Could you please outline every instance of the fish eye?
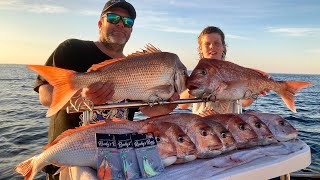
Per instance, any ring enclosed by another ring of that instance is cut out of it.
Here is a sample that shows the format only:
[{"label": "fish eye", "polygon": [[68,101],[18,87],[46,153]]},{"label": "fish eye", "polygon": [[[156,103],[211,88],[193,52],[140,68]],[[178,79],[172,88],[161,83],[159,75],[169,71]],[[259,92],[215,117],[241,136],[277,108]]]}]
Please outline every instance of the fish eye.
[{"label": "fish eye", "polygon": [[158,136],[156,138],[155,136],[155,140],[158,142],[161,142],[161,138]]},{"label": "fish eye", "polygon": [[184,141],[184,140],[182,136],[179,136],[178,135],[177,140],[179,143],[183,143]]},{"label": "fish eye", "polygon": [[245,125],[244,124],[240,124],[239,127],[239,129],[243,131],[244,129],[245,131]]},{"label": "fish eye", "polygon": [[225,132],[221,132],[221,136],[222,138],[226,138],[227,137],[227,133]]},{"label": "fish eye", "polygon": [[207,136],[208,134],[206,130],[201,130],[200,133],[202,136]]},{"label": "fish eye", "polygon": [[261,124],[262,123],[258,122],[256,124],[255,122],[255,127],[260,128],[261,128]]},{"label": "fish eye", "polygon": [[283,126],[285,125],[284,121],[279,121],[279,124]]},{"label": "fish eye", "polygon": [[200,73],[203,75],[207,75],[207,72],[203,69],[199,71],[201,72]]}]

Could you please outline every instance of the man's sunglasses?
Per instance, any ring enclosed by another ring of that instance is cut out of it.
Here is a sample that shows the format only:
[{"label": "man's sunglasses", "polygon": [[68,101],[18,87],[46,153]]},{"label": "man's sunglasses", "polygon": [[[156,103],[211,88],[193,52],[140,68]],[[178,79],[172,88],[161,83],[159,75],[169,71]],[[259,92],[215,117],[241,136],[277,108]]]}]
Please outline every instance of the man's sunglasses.
[{"label": "man's sunglasses", "polygon": [[115,24],[119,23],[119,22],[121,19],[125,27],[132,28],[133,24],[134,24],[134,20],[132,18],[128,17],[124,17],[117,14],[112,13],[108,13],[105,15],[107,18],[107,22],[112,23],[110,24]]}]

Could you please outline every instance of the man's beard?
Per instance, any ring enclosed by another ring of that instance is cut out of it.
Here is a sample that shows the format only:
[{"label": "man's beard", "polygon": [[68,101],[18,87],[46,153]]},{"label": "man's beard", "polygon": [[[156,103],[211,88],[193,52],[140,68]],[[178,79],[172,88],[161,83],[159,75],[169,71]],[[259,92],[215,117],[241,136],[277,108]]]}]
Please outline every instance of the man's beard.
[{"label": "man's beard", "polygon": [[124,37],[118,37],[113,35],[113,32],[112,32],[108,34],[107,33],[107,37],[102,39],[101,41],[107,49],[109,49],[116,52],[122,52],[126,43],[127,42],[129,38],[127,38],[124,34]]}]

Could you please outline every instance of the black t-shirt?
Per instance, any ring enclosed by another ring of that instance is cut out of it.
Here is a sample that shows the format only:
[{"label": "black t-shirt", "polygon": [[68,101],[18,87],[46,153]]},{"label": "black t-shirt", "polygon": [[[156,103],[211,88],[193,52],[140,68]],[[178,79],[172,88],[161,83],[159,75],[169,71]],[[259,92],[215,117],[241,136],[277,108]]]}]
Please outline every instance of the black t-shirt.
[{"label": "black t-shirt", "polygon": [[[93,41],[86,41],[75,39],[68,39],[59,45],[51,55],[48,59],[45,65],[49,66],[53,66],[73,70],[79,72],[85,72],[94,64],[96,64],[112,58],[104,53],[97,47]],[[82,113],[77,113],[67,114],[65,110],[60,110],[59,112],[49,118],[51,118],[48,134],[48,139],[49,143],[53,141],[56,137],[64,131],[71,128],[78,127],[81,121],[79,117]],[[40,76],[38,76],[35,84],[34,89],[37,93],[40,86],[49,83]],[[128,114],[128,119],[132,120],[134,116],[134,113],[139,110],[135,108],[130,108]]]}]

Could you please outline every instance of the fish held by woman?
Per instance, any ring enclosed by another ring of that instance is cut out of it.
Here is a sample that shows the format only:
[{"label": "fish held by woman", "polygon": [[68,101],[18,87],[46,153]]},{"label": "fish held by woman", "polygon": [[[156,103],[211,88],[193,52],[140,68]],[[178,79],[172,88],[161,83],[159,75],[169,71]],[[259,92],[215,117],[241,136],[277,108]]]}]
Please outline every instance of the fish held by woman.
[{"label": "fish held by woman", "polygon": [[243,67],[228,61],[224,61],[213,59],[201,59],[186,82],[190,93],[194,96],[204,98],[209,98],[212,100],[234,100],[250,98],[257,96],[261,92],[267,89],[275,91],[282,99],[291,111],[296,112],[296,108],[294,102],[294,94],[303,88],[312,84],[311,82],[276,81],[271,78],[269,78],[261,71]]},{"label": "fish held by woman", "polygon": [[123,58],[119,58],[105,61],[99,64],[93,65],[86,73],[82,73],[56,67],[37,65],[28,65],[27,67],[41,75],[45,79],[54,87],[53,91],[52,102],[47,113],[47,117],[50,117],[64,107],[71,98],[73,96],[81,89],[87,87],[96,82],[105,82],[109,81],[113,83],[115,92],[111,100],[117,102],[124,99],[139,100],[150,102],[154,102],[162,100],[168,100],[176,90],[179,93],[186,89],[187,70],[175,53],[163,52],[151,45],[147,45],[145,50],[142,52],[137,52]]}]

